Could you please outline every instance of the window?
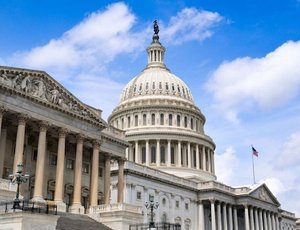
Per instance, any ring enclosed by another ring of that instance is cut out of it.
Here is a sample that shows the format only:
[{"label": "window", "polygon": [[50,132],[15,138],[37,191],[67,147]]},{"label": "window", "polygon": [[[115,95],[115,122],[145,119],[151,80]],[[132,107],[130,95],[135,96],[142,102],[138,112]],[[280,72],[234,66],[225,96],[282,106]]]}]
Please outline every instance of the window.
[{"label": "window", "polygon": [[83,163],[82,166],[82,171],[83,173],[87,173],[88,175],[89,171],[89,164],[87,163]]},{"label": "window", "polygon": [[167,217],[166,213],[164,213],[161,218],[161,222],[166,223],[167,221]]},{"label": "window", "polygon": [[74,168],[74,160],[72,159],[67,159],[66,164],[66,168],[69,169],[73,170]]},{"label": "window", "polygon": [[33,148],[32,159],[34,161],[38,160],[37,159],[38,150],[35,148],[34,150]]},{"label": "window", "polygon": [[193,118],[191,118],[191,129],[193,130],[194,129],[194,125]]},{"label": "window", "polygon": [[143,114],[143,125],[146,125],[146,114]]},{"label": "window", "polygon": [[154,201],[154,196],[150,194],[149,193],[149,198],[148,196],[149,201]]},{"label": "window", "polygon": [[50,154],[49,164],[53,166],[56,166],[57,164],[57,155],[53,154]]},{"label": "window", "polygon": [[122,117],[121,122],[121,128],[124,129],[124,119]]},{"label": "window", "polygon": [[128,117],[127,127],[130,128],[130,125],[131,121],[130,117]]},{"label": "window", "polygon": [[135,115],[135,126],[138,126],[138,115]]},{"label": "window", "polygon": [[173,121],[173,117],[172,114],[169,114],[169,126],[172,126]]},{"label": "window", "polygon": [[165,163],[166,162],[165,155],[165,148],[166,147],[162,146],[160,148],[160,153],[161,163]]},{"label": "window", "polygon": [[103,168],[99,167],[98,175],[99,177],[103,177]]},{"label": "window", "polygon": [[139,89],[140,92],[142,89],[142,84],[141,82]]},{"label": "window", "polygon": [[193,163],[193,167],[196,168],[196,150],[194,150],[193,153],[193,160],[194,158]]},{"label": "window", "polygon": [[156,148],[157,147],[153,146],[151,148],[151,163],[156,163]]},{"label": "window", "polygon": [[136,194],[136,198],[137,200],[141,200],[141,192],[139,190]]},{"label": "window", "polygon": [[142,164],[146,162],[146,148],[144,147],[142,147]]},{"label": "window", "polygon": [[151,117],[151,125],[155,125],[155,114],[152,114]]},{"label": "window", "polygon": [[175,204],[176,208],[179,208],[179,201],[177,199]]},{"label": "window", "polygon": [[181,118],[180,115],[177,115],[177,126],[180,127],[181,121],[180,122]]},{"label": "window", "polygon": [[159,82],[159,90],[162,90],[162,84],[163,83]]},{"label": "window", "polygon": [[187,117],[185,115],[184,120],[184,127],[187,128],[188,124]]},{"label": "window", "polygon": [[189,204],[187,203],[185,203],[185,209],[188,210],[189,208]]},{"label": "window", "polygon": [[160,125],[164,125],[164,114],[160,114]]},{"label": "window", "polygon": [[152,88],[154,91],[155,89],[155,83],[153,81]]},{"label": "window", "polygon": [[164,198],[163,197],[162,202],[163,206],[167,205],[166,204],[166,199]]},{"label": "window", "polygon": [[171,164],[175,164],[175,154],[174,147],[171,147]]},{"label": "window", "polygon": [[168,92],[169,88],[168,83],[166,83],[166,89]]}]

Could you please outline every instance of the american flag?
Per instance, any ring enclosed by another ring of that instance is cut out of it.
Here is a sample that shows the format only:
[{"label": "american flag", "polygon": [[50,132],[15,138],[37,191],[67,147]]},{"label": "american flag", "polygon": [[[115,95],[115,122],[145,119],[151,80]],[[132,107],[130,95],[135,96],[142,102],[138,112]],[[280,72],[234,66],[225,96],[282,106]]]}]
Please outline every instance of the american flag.
[{"label": "american flag", "polygon": [[252,145],[252,154],[257,157],[258,157],[258,152]]}]

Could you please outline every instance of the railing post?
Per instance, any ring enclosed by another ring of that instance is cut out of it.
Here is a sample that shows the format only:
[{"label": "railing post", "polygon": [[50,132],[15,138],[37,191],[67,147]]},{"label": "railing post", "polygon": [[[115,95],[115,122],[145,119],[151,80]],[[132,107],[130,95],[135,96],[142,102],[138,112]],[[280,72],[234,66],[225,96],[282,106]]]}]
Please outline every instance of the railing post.
[{"label": "railing post", "polygon": [[34,202],[32,202],[32,206],[31,211],[34,212]]},{"label": "railing post", "polygon": [[49,212],[49,206],[47,202],[46,207],[46,214],[50,213]]},{"label": "railing post", "polygon": [[6,201],[5,206],[5,212],[8,212],[7,203]]}]

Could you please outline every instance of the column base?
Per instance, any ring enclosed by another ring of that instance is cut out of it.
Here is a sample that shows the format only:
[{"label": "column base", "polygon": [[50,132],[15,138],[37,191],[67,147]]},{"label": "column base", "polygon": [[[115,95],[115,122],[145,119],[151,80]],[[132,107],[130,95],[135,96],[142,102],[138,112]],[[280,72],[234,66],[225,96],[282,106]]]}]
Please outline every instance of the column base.
[{"label": "column base", "polygon": [[80,204],[73,204],[69,207],[69,211],[70,213],[79,214],[84,214],[85,212],[85,208]]},{"label": "column base", "polygon": [[57,207],[57,211],[60,212],[66,212],[67,211],[66,208],[66,204],[62,201],[54,201],[54,202]]}]

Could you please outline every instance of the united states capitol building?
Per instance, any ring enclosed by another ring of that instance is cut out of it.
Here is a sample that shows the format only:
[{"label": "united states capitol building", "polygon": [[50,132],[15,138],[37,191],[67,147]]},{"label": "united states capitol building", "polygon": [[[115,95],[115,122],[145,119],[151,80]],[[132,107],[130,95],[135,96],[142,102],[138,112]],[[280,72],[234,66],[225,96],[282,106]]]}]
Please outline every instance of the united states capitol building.
[{"label": "united states capitol building", "polygon": [[[215,142],[204,132],[205,117],[195,103],[188,86],[168,69],[164,63],[165,48],[159,41],[158,28],[156,26],[151,45],[147,49],[148,63],[144,70],[130,81],[122,91],[120,101],[109,117],[107,122],[101,118],[101,110],[83,103],[46,72],[12,67],[0,67],[0,179],[0,201],[14,200],[17,187],[8,180],[9,174],[16,173],[18,164],[23,164],[23,171],[29,174],[29,180],[19,186],[22,199],[42,203],[49,203],[57,205],[58,213],[55,218],[45,221],[42,229],[54,229],[62,213],[84,214],[112,229],[129,229],[130,225],[148,223],[150,218],[149,211],[145,205],[150,199],[159,204],[154,211],[154,222],[180,223],[182,230],[270,230],[296,229],[296,219],[294,214],[281,209],[280,203],[265,184],[257,184],[250,186],[232,187],[218,182],[215,172]],[[0,229],[19,229],[22,214],[3,211],[0,206]]]}]

